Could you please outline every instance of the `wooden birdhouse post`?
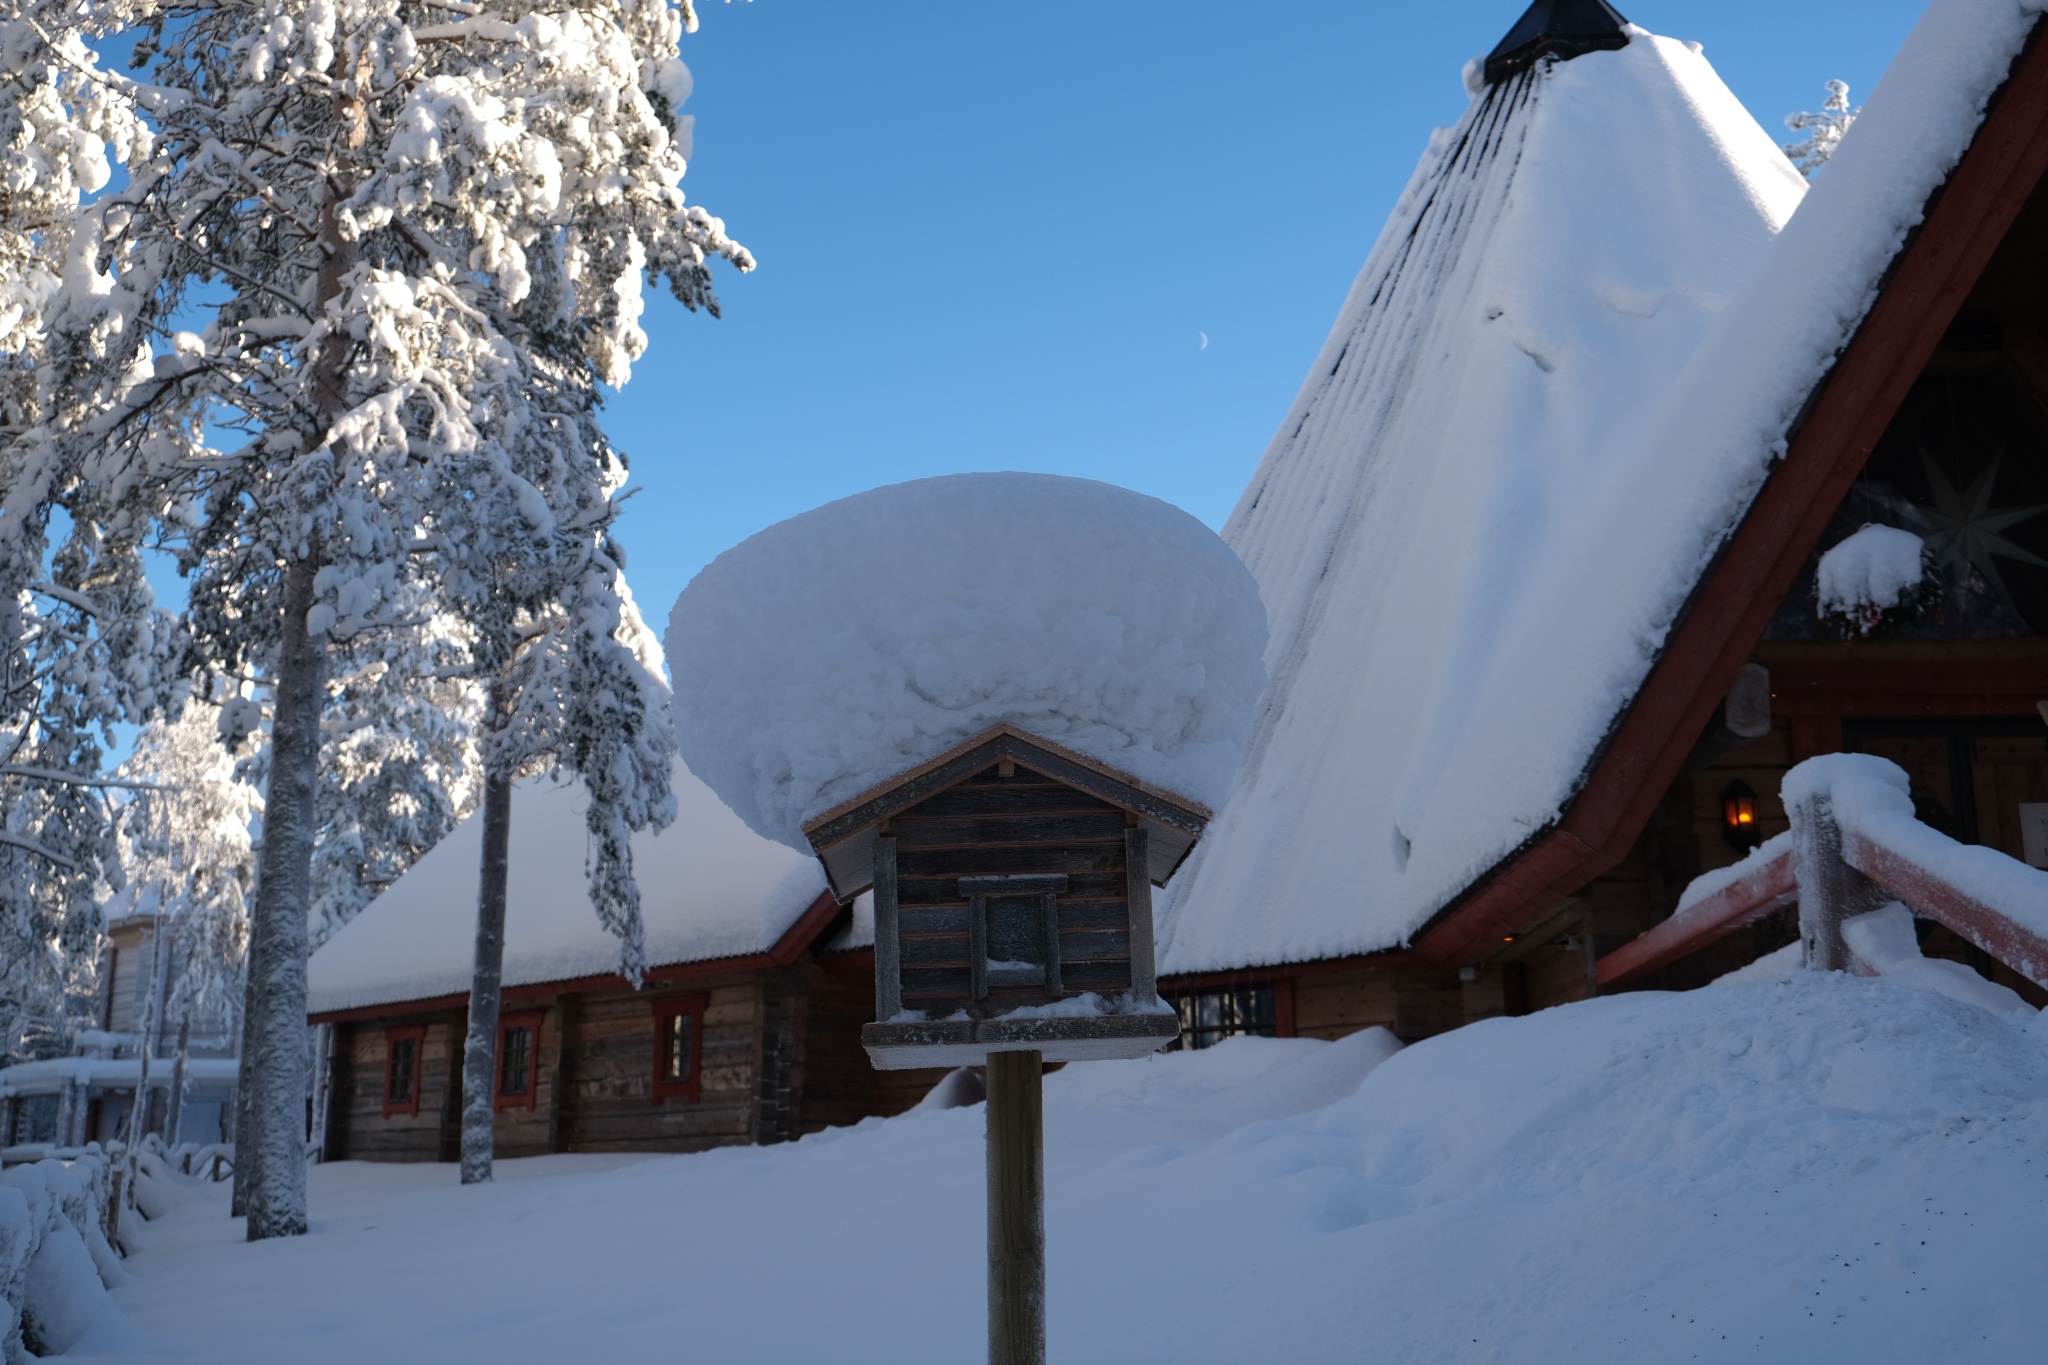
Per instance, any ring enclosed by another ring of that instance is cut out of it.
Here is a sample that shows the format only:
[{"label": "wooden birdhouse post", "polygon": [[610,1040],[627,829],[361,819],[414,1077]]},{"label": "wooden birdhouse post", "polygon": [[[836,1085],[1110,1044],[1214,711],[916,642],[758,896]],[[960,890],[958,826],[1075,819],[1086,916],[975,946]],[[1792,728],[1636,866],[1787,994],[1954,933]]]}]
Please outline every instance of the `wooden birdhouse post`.
[{"label": "wooden birdhouse post", "polygon": [[1043,1172],[1041,1082],[1043,1062],[1140,1057],[1178,1037],[1178,1016],[1157,998],[1151,894],[1184,860],[1211,817],[1207,808],[1014,726],[1000,725],[827,811],[803,827],[841,900],[873,887],[876,925],[876,1020],[863,1028],[863,1042],[879,1070],[986,1063],[988,1076],[989,1324],[991,1365],[1039,1365],[1044,1359]]},{"label": "wooden birdhouse post", "polygon": [[1045,1350],[1041,1079],[1043,1062],[1143,1057],[1178,1037],[1178,1016],[1157,995],[1151,893],[1180,867],[1226,794],[1265,683],[1266,620],[1256,580],[1216,533],[1170,504],[1095,481],[1040,474],[984,473],[916,480],[844,498],[759,532],[706,566],[677,601],[665,642],[674,675],[678,746],[689,767],[756,831],[818,856],[841,903],[872,887],[875,910],[876,1014],[861,1039],[878,1069],[987,1066],[990,1360],[997,1365],[1043,1365]]}]

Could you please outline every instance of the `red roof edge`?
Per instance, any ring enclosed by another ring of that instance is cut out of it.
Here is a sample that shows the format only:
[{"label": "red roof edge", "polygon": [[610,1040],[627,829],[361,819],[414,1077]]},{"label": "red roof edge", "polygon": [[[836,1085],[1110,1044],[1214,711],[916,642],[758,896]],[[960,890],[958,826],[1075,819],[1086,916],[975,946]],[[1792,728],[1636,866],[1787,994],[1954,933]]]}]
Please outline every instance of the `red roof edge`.
[{"label": "red roof edge", "polygon": [[1626,856],[1650,817],[1655,800],[1681,773],[1684,761],[1962,303],[2048,166],[2048,49],[2039,22],[1966,152],[1931,199],[1921,226],[1909,236],[1853,338],[1815,393],[1787,451],[1689,602],[1672,636],[1559,822],[1492,871],[1417,938],[1416,952],[1447,967],[1477,960]]}]

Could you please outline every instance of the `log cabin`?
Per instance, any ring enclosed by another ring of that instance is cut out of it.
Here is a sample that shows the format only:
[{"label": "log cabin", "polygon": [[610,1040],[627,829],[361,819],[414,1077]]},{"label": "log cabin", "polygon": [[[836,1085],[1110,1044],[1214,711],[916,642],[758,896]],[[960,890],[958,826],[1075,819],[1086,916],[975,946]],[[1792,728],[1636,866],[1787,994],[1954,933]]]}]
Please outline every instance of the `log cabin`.
[{"label": "log cabin", "polygon": [[[1178,1001],[1193,1046],[1237,1032],[1333,1036],[1378,1023],[1411,1040],[1470,1021],[1584,998],[1603,988],[1602,959],[1670,915],[1687,883],[1786,827],[1777,782],[1794,761],[1841,749],[1885,755],[1907,767],[1923,821],[2044,865],[2048,857],[2048,186],[2048,50],[2030,10],[1992,0],[1936,0],[1808,194],[1692,47],[1650,36],[1596,1],[1534,7],[1470,79],[1472,108],[1434,140],[1224,535],[1257,575],[1275,625],[1265,712],[1231,798],[1160,911],[1162,990]],[[1928,568],[1917,603],[1850,626],[1824,615],[1816,583],[1822,557],[1869,523],[1920,536]],[[1606,973],[1605,987],[1697,986],[1797,937],[1791,908],[1649,972]],[[2041,1005],[2041,990],[1939,926],[1921,921],[1923,951],[1962,960]]]},{"label": "log cabin", "polygon": [[[872,1017],[871,954],[848,951],[872,939],[872,912],[834,899],[816,862],[750,833],[685,767],[675,773],[679,817],[668,830],[634,838],[650,967],[638,989],[618,974],[618,942],[598,925],[583,885],[584,814],[579,787],[523,782],[515,796],[499,1048],[496,1149],[500,1156],[624,1150],[693,1151],[721,1145],[780,1142],[823,1127],[907,1109],[944,1071],[874,1072],[860,1047],[859,1028]],[[459,1149],[461,1069],[481,851],[480,817],[473,816],[316,953],[309,969],[310,1020],[328,1031],[329,1066],[317,1089],[315,1131],[325,1160],[455,1161]]]}]

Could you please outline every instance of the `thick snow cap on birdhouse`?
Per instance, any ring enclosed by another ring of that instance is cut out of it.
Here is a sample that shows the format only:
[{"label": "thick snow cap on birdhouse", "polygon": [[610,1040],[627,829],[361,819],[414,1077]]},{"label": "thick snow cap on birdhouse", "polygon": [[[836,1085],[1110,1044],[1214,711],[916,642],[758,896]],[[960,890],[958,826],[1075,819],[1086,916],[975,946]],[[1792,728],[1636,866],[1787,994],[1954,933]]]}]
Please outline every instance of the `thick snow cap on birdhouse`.
[{"label": "thick snow cap on birdhouse", "polygon": [[1157,996],[1151,896],[1195,846],[1231,776],[1264,678],[1265,619],[1253,579],[1216,535],[1168,504],[1102,483],[1041,475],[989,474],[923,480],[850,497],[771,528],[724,555],[696,578],[678,601],[668,633],[686,761],[757,831],[816,853],[841,900],[873,887],[877,1018],[861,1034],[874,1065],[884,1069],[963,1064],[1009,1049],[1061,1060],[1141,1056],[1178,1037],[1178,1015]]},{"label": "thick snow cap on birdhouse", "polygon": [[672,613],[665,644],[674,676],[680,746],[687,764],[755,831],[808,853],[807,821],[1004,723],[1211,809],[1225,796],[1264,681],[1265,616],[1254,579],[1216,533],[1171,504],[1101,482],[1033,473],[948,475],[885,487],[836,501],[768,528],[720,556],[688,585]]}]

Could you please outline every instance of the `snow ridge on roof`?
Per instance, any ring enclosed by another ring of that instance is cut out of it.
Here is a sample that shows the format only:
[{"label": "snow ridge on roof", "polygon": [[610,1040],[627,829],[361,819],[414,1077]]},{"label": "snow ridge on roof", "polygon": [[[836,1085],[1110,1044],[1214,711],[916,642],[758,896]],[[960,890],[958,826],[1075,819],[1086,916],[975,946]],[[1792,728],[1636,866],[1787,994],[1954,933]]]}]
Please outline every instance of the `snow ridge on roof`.
[{"label": "snow ridge on roof", "polygon": [[[635,871],[641,888],[647,962],[652,967],[747,955],[769,950],[826,889],[818,862],[754,834],[680,762],[672,775],[678,818],[664,832],[642,832],[632,840]],[[481,814],[468,818],[314,954],[309,965],[309,1013],[319,1013],[467,993],[471,984],[481,853]],[[590,903],[585,875],[587,797],[580,785],[537,779],[519,783],[514,799],[503,982],[508,987],[610,974],[620,967],[620,943],[600,926]]]},{"label": "snow ridge on roof", "polygon": [[1671,553],[1613,518],[1611,490],[1634,475],[1655,476],[1670,458],[1641,441],[1650,413],[1801,197],[1804,182],[1694,48],[1630,27],[1627,47],[1534,66],[1480,91],[1458,126],[1437,133],[1359,277],[1320,357],[1223,535],[1258,578],[1271,621],[1270,688],[1230,800],[1162,904],[1162,971],[1186,972],[1350,954],[1392,947],[1559,813],[1594,750],[1661,641],[1621,614],[1569,649],[1554,641],[1583,605],[1553,591],[1559,565],[1590,565],[1623,584]]}]

